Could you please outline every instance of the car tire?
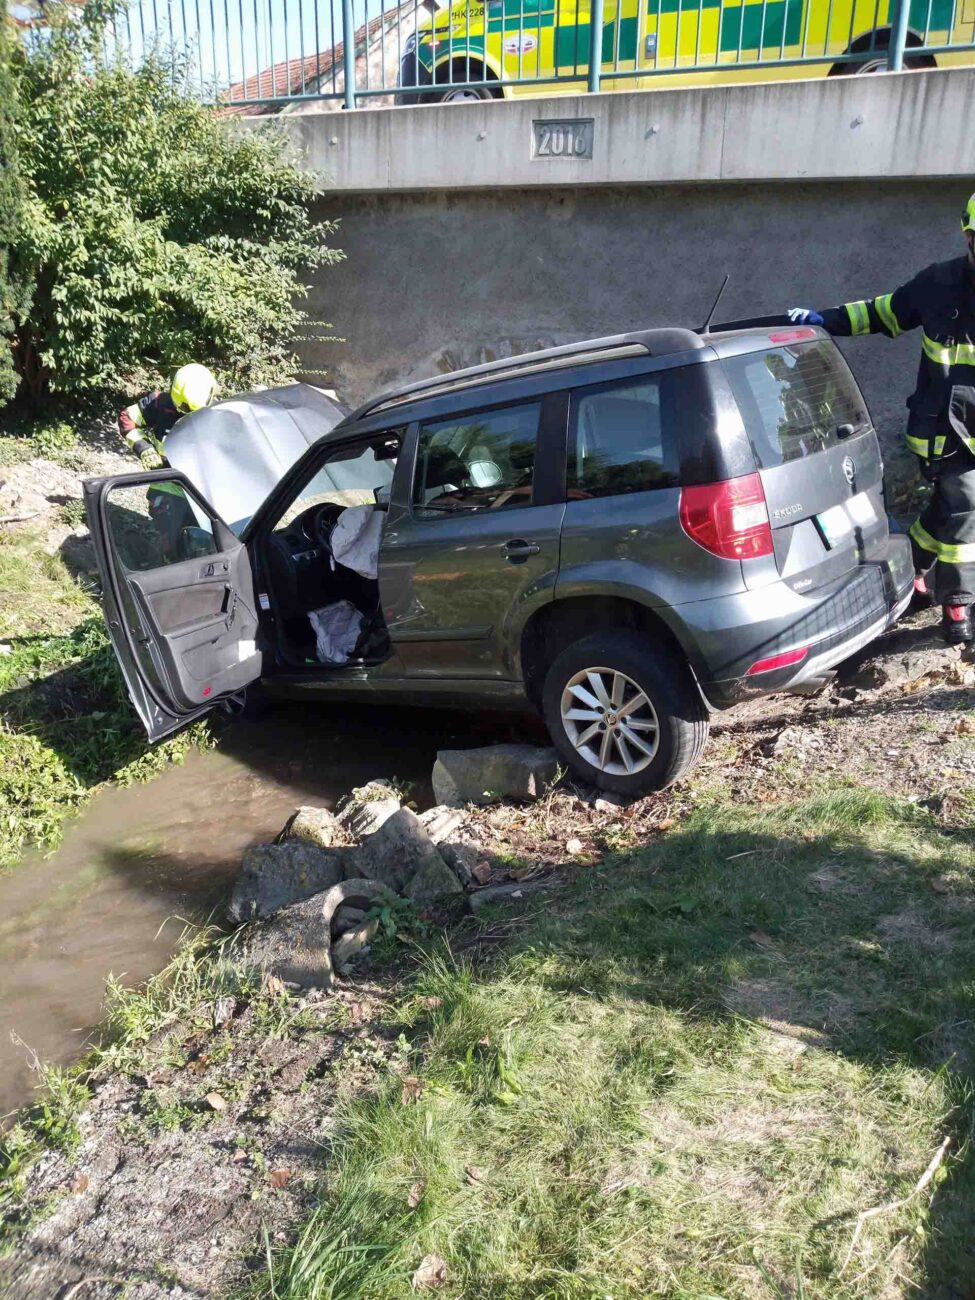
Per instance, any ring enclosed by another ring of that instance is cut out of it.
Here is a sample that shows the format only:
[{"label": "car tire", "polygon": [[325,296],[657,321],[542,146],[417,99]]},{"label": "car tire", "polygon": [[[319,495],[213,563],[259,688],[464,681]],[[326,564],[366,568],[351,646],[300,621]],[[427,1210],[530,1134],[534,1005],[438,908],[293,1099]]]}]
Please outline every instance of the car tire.
[{"label": "car tire", "polygon": [[[554,745],[572,772],[589,784],[632,800],[673,784],[690,770],[702,753],[709,733],[708,713],[688,666],[672,649],[631,631],[598,633],[576,641],[557,656],[546,673],[542,698],[544,718]],[[616,704],[624,711],[618,714],[611,711]]]}]

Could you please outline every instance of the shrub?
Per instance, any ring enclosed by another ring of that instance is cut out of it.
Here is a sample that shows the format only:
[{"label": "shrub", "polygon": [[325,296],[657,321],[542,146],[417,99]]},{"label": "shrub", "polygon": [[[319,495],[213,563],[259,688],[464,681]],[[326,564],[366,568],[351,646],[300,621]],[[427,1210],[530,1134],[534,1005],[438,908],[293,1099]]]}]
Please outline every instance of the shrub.
[{"label": "shrub", "polygon": [[14,393],[17,383],[8,342],[13,326],[13,317],[20,295],[10,276],[10,249],[16,239],[20,209],[21,191],[17,167],[16,126],[17,109],[16,86],[11,66],[14,44],[13,30],[8,19],[6,0],[0,0],[0,406]]},{"label": "shrub", "polygon": [[334,223],[313,221],[308,213],[315,182],[296,168],[279,130],[253,131],[193,99],[187,69],[152,56],[136,71],[106,52],[109,14],[89,3],[80,14],[47,6],[50,27],[27,42],[17,70],[21,104],[20,163],[26,189],[23,229],[16,247],[15,266],[33,290],[30,306],[18,324],[14,354],[21,381],[34,401],[53,391],[79,396],[87,391],[119,387],[140,367],[166,373],[190,358],[206,361],[232,386],[274,381],[294,369],[293,342],[308,318],[297,304],[305,292],[302,276],[311,268],[337,260],[342,253],[325,245]]}]

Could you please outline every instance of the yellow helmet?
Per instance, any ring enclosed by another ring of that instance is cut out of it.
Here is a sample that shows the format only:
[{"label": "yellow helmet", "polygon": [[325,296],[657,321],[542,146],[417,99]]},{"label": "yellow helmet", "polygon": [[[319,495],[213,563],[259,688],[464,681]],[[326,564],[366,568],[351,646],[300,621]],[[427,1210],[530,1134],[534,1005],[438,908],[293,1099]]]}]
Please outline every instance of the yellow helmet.
[{"label": "yellow helmet", "polygon": [[975,193],[969,199],[967,204],[962,214],[961,223],[962,230],[965,232],[975,232]]},{"label": "yellow helmet", "polygon": [[171,388],[171,397],[176,408],[182,413],[188,413],[207,406],[212,402],[217,390],[217,385],[214,375],[206,366],[196,363],[190,363],[179,368],[174,376]]}]

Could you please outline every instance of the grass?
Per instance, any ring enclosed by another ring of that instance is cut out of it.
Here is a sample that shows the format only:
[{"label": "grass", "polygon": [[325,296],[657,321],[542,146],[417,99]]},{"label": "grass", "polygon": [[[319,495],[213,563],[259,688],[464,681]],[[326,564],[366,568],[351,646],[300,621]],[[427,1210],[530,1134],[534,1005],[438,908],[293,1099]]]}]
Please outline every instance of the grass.
[{"label": "grass", "polygon": [[[975,1276],[975,1178],[971,1158],[975,935],[972,928],[973,836],[937,826],[922,812],[872,793],[836,787],[800,803],[752,808],[702,801],[680,829],[594,869],[580,869],[569,893],[540,908],[537,895],[502,953],[479,967],[454,959],[447,948],[425,954],[398,1014],[409,1038],[408,1070],[423,1084],[418,1101],[405,1105],[402,1079],[393,1075],[376,1094],[347,1103],[319,1190],[319,1205],[290,1249],[272,1249],[256,1295],[275,1300],[407,1297],[415,1268],[431,1253],[447,1262],[446,1296],[506,1300],[531,1297],[831,1297],[956,1296],[958,1280]],[[954,1143],[930,1190],[866,1222],[846,1264],[859,1212],[910,1195],[946,1134]]]},{"label": "grass", "polygon": [[49,850],[58,844],[66,819],[78,810],[101,783],[110,780],[125,784],[150,778],[195,745],[208,745],[209,733],[205,723],[150,750],[122,682],[91,583],[72,574],[60,554],[47,554],[41,534],[0,530],[0,604],[2,608],[0,668],[0,870],[13,865],[33,844]]}]

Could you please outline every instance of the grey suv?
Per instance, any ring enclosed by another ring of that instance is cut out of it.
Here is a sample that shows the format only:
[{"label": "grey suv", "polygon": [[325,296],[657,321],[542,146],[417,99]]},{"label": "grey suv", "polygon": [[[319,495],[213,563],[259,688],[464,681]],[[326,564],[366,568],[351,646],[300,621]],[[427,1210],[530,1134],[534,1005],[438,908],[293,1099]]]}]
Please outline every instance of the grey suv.
[{"label": "grey suv", "polygon": [[[106,619],[130,692],[152,740],[175,730],[259,680],[279,692],[357,701],[486,706],[529,704],[541,710],[554,743],[572,772],[596,786],[631,798],[679,779],[703,751],[711,714],[752,695],[814,682],[897,620],[912,595],[909,542],[888,532],[878,441],[857,383],[827,335],[808,327],[721,328],[712,333],[659,329],[600,339],[499,361],[388,392],[342,418],[332,405],[331,427],[288,469],[248,519],[230,528],[189,478],[170,469],[87,482],[88,517],[103,578]],[[300,386],[226,405],[228,417],[246,407],[239,440],[213,435],[211,453],[245,461],[269,417],[308,428],[318,390]]]}]

